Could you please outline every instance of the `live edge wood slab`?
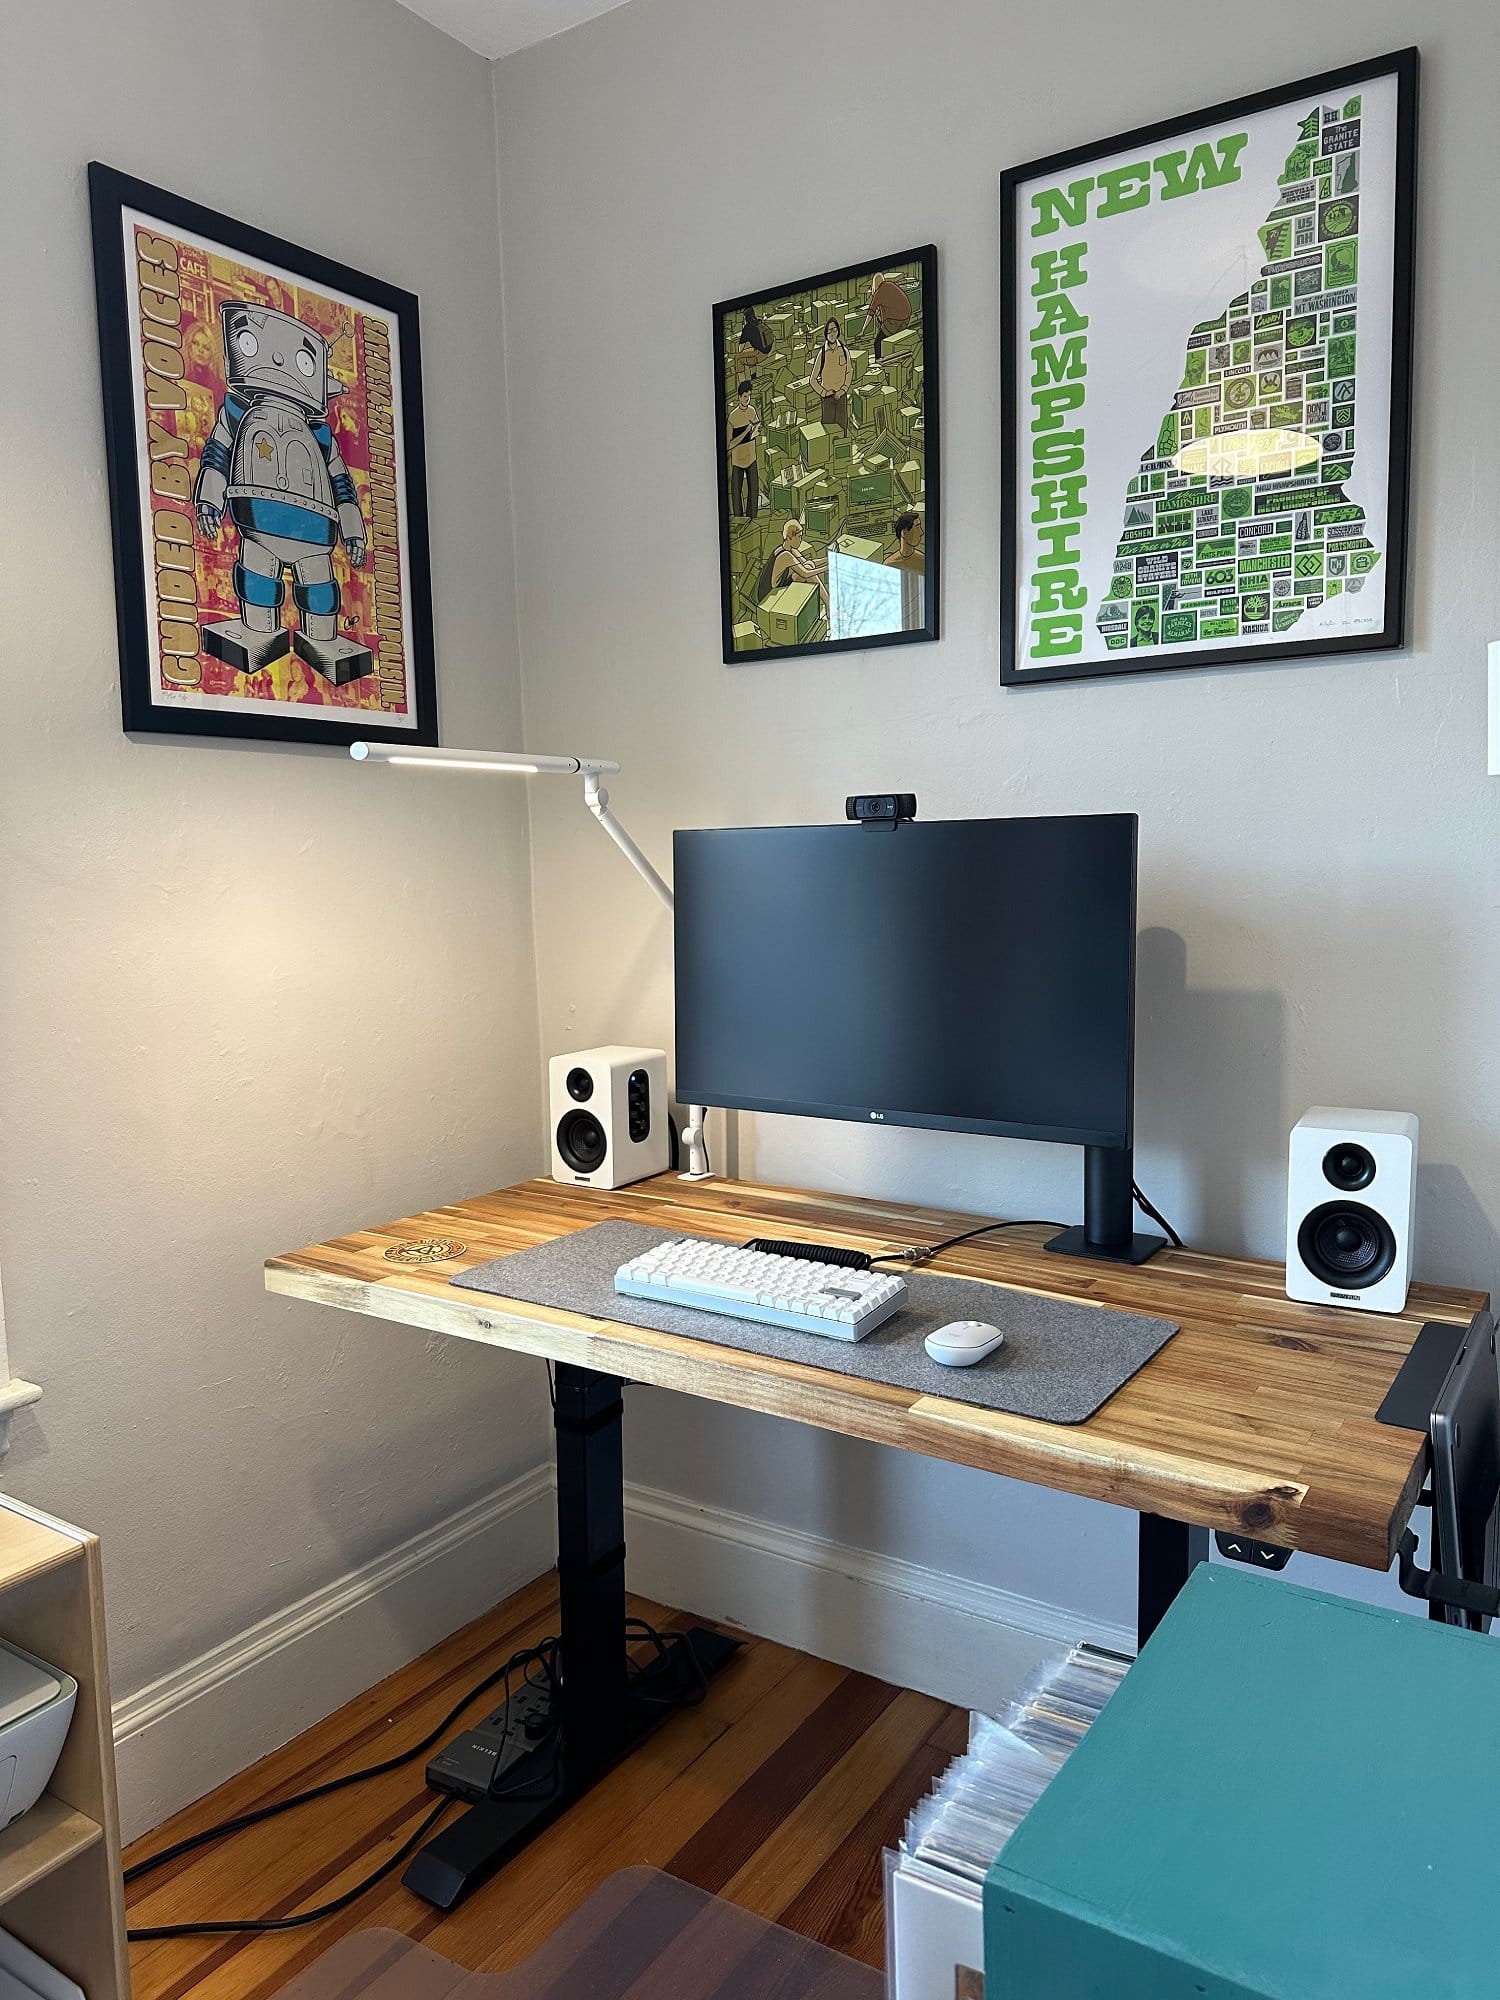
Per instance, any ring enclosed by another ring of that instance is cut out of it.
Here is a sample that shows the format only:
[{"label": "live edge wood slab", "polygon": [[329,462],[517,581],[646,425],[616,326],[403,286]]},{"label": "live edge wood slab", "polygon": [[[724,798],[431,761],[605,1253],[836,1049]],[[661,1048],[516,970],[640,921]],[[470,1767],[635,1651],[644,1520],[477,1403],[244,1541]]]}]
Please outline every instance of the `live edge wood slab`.
[{"label": "live edge wood slab", "polygon": [[1466,1323],[1489,1302],[1484,1292],[1417,1285],[1401,1317],[1342,1312],[1288,1301],[1281,1266],[1245,1259],[1169,1250],[1141,1268],[1079,1263],[1043,1252],[1047,1228],[1017,1229],[946,1252],[929,1268],[1176,1320],[1180,1333],[1086,1424],[1058,1426],[677,1337],[454,1288],[454,1275],[497,1256],[612,1218],[737,1242],[761,1233],[872,1250],[938,1240],[983,1219],[949,1212],[719,1179],[689,1184],[666,1174],[614,1193],[536,1180],[273,1257],[265,1268],[270,1291],[669,1388],[1209,1528],[1240,1530],[1272,1543],[1378,1570],[1388,1567],[1427,1470],[1426,1435],[1379,1425],[1374,1414],[1425,1320]]}]

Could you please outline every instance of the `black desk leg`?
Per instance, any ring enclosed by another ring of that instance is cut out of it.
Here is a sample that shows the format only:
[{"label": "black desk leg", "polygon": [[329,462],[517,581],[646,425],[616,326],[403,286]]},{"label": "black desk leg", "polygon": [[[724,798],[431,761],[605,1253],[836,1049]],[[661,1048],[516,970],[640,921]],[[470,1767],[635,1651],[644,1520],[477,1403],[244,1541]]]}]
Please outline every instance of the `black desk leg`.
[{"label": "black desk leg", "polygon": [[1144,1646],[1197,1563],[1208,1560],[1209,1530],[1144,1512],[1139,1517],[1138,1570],[1138,1645]]},{"label": "black desk leg", "polygon": [[623,1384],[620,1379],[568,1364],[556,1368],[554,1419],[563,1690],[562,1701],[571,1776],[595,1772],[611,1761],[623,1733],[627,1671],[623,1475]]},{"label": "black desk leg", "polygon": [[560,1601],[561,1727],[557,1737],[505,1770],[505,1793],[470,1807],[446,1826],[412,1859],[403,1878],[406,1888],[443,1910],[452,1908],[595,1784],[731,1658],[740,1642],[700,1626],[670,1641],[660,1656],[634,1675],[627,1672],[623,1474],[623,1382],[616,1377],[568,1364],[557,1365],[554,1414]]}]

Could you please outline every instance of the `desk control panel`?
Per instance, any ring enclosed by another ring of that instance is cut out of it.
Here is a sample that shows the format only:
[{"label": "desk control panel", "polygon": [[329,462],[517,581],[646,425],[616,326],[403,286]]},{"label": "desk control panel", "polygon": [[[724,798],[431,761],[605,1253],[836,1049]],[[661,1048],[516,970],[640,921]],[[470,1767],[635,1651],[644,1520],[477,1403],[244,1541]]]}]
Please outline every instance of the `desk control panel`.
[{"label": "desk control panel", "polygon": [[1239,1533],[1215,1531],[1215,1544],[1219,1554],[1229,1560],[1240,1562],[1260,1570],[1277,1571],[1285,1568],[1291,1558],[1292,1550],[1263,1542]]}]

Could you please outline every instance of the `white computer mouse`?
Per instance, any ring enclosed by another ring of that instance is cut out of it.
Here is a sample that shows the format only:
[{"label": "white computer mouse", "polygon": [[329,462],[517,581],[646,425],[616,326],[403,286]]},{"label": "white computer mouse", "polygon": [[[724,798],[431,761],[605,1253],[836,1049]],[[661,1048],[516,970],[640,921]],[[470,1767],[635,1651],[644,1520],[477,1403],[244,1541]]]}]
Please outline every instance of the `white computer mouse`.
[{"label": "white computer mouse", "polygon": [[968,1367],[983,1361],[997,1350],[1005,1340],[1002,1330],[991,1324],[977,1321],[960,1321],[947,1324],[936,1329],[926,1337],[924,1344],[928,1356],[941,1365],[953,1367]]}]

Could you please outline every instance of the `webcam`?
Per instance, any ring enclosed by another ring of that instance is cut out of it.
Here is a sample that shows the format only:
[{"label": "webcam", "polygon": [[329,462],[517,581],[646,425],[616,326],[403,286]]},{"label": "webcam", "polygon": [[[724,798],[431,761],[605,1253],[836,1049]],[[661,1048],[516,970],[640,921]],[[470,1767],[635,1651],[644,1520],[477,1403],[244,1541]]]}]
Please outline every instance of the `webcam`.
[{"label": "webcam", "polygon": [[916,794],[872,794],[846,797],[846,818],[856,822],[895,825],[904,820],[914,820],[917,813]]}]

